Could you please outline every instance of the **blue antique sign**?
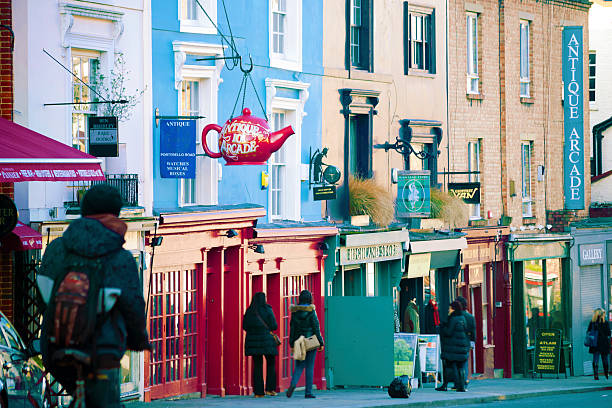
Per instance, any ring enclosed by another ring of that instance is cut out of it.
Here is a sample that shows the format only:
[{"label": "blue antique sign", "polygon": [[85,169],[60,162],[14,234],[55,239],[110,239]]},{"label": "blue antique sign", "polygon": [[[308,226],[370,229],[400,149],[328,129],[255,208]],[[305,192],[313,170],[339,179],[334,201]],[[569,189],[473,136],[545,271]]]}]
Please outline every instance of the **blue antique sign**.
[{"label": "blue antique sign", "polygon": [[189,119],[162,119],[160,125],[160,172],[162,178],[186,178],[191,179],[195,178],[196,172],[196,125],[195,120]]},{"label": "blue antique sign", "polygon": [[563,28],[562,55],[562,75],[564,88],[564,192],[566,209],[584,209],[585,194],[584,179],[585,166],[584,157],[584,111],[583,107],[584,97],[583,66],[583,26],[572,26]]}]

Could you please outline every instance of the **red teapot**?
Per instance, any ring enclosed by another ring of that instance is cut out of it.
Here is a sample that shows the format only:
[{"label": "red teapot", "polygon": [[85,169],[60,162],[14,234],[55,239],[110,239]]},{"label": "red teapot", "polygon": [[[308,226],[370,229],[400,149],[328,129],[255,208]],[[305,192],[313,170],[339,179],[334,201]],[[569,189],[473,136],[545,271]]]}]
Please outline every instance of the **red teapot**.
[{"label": "red teapot", "polygon": [[[289,136],[295,134],[290,125],[271,134],[269,124],[264,119],[252,116],[249,108],[244,108],[241,116],[228,120],[223,127],[216,124],[209,124],[202,130],[202,145],[206,155],[212,158],[224,158],[227,165],[260,165],[265,163],[273,153],[280,149]],[[210,150],[207,144],[206,137],[211,129],[219,133],[219,153]]]}]

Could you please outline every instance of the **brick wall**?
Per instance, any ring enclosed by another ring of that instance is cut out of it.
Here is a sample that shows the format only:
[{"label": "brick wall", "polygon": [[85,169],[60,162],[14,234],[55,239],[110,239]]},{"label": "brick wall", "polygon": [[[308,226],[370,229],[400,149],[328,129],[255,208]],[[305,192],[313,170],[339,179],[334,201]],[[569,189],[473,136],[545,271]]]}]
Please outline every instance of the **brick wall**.
[{"label": "brick wall", "polygon": [[[582,25],[584,29],[584,67],[585,83],[588,89],[588,10],[553,2],[520,1],[516,0],[495,2],[488,0],[453,0],[449,5],[449,133],[452,141],[451,171],[467,171],[467,142],[477,138],[482,139],[481,163],[482,216],[491,210],[494,220],[505,214],[512,217],[512,225],[519,226],[525,224],[546,224],[548,211],[563,209],[563,107],[561,97],[561,55],[562,25]],[[480,30],[479,41],[481,93],[477,99],[466,95],[467,40],[466,27],[466,14],[469,10],[478,12]],[[530,23],[530,98],[520,98],[520,19],[528,19]],[[528,142],[532,145],[532,169],[531,178],[533,218],[523,220],[521,144]],[[585,152],[590,152],[588,94],[585,93]],[[585,161],[586,207],[590,204],[590,165]],[[537,168],[544,165],[546,174],[544,181],[537,181]],[[578,218],[588,215],[585,210],[577,213]],[[515,187],[513,195],[510,189],[511,182]]]},{"label": "brick wall", "polygon": [[547,211],[547,224],[552,226],[550,230],[552,232],[565,232],[568,228],[570,223],[577,221],[583,218],[576,210],[553,210]]}]

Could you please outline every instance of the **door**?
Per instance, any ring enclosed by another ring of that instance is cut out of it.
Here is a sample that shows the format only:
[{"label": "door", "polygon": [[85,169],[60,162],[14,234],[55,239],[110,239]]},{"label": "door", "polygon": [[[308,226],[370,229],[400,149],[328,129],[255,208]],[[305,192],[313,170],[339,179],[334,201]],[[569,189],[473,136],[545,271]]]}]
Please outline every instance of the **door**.
[{"label": "door", "polygon": [[[586,334],[586,331],[595,309],[603,307],[602,278],[601,265],[594,265],[590,266],[585,266],[581,267],[580,272],[581,314],[581,333]],[[592,360],[593,355],[589,353],[587,349],[583,348],[584,352],[583,363],[584,371],[584,375],[593,375]]]},{"label": "door", "polygon": [[394,313],[392,297],[332,296],[326,298],[326,362],[328,386],[388,386],[394,372],[393,359],[394,333]]}]

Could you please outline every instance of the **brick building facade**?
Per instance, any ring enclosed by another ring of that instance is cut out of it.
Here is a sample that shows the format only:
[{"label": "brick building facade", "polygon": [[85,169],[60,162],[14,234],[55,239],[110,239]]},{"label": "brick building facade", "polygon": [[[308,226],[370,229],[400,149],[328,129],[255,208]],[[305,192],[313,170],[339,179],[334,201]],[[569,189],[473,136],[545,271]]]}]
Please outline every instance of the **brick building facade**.
[{"label": "brick building facade", "polygon": [[[583,27],[584,84],[588,76],[588,4],[581,1],[564,2],[508,1],[499,2],[481,1],[468,2],[461,0],[449,3],[449,98],[450,171],[469,171],[469,162],[468,143],[479,142],[478,168],[481,172],[482,198],[480,217],[492,219],[487,224],[493,224],[504,215],[512,217],[511,225],[517,227],[543,226],[552,220],[546,211],[563,209],[563,109],[561,72],[562,30],[564,26],[578,25]],[[528,61],[521,76],[521,32],[527,39]],[[468,53],[477,68],[472,71],[472,78],[477,78],[479,86],[470,88],[468,80]],[[585,177],[585,209],[590,204],[590,179]],[[584,135],[589,135],[589,111],[585,108]],[[466,30],[471,18],[476,20],[476,34],[471,34]],[[590,139],[584,137],[584,152],[590,150]],[[467,181],[466,175],[452,177],[450,181]],[[574,213],[574,217],[587,216],[585,210]],[[589,163],[585,160],[585,174],[589,174]],[[584,106],[588,107],[588,92],[584,97]],[[475,53],[471,52],[470,43],[474,45]]]}]

